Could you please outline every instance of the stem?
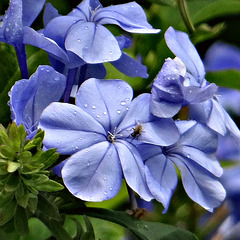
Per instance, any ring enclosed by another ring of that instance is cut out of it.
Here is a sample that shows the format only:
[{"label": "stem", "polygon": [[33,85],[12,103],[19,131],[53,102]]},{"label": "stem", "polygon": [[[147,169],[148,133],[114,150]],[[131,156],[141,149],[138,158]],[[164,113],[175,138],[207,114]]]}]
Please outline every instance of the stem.
[{"label": "stem", "polygon": [[77,72],[77,68],[72,68],[74,69],[68,69],[67,81],[65,90],[64,95],[64,102],[67,103],[69,102],[71,92],[73,85],[75,81],[75,77]]},{"label": "stem", "polygon": [[18,60],[19,65],[21,73],[23,79],[27,79],[29,78],[29,74],[27,64],[27,59],[26,55],[25,46],[24,44],[19,44],[21,45],[16,45],[15,48],[16,53]]},{"label": "stem", "polygon": [[195,31],[194,26],[191,20],[187,5],[185,0],[177,0],[178,5],[180,12],[181,16],[182,16],[184,23],[187,28],[189,32],[189,33],[193,33]]},{"label": "stem", "polygon": [[80,85],[84,82],[86,75],[87,68],[87,64],[85,64],[81,66],[79,79],[78,83],[78,87],[80,87]]},{"label": "stem", "polygon": [[132,210],[134,210],[138,209],[138,206],[135,194],[133,190],[129,187],[127,186],[128,193],[129,195],[130,205]]}]

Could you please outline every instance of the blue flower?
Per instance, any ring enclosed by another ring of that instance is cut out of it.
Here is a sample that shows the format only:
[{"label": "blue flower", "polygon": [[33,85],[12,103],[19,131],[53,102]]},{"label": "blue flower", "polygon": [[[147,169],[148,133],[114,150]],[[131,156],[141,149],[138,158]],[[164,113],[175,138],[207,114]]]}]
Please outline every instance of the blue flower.
[{"label": "blue flower", "polygon": [[164,213],[167,211],[172,195],[176,187],[178,178],[174,164],[180,171],[185,190],[191,199],[206,209],[210,211],[221,204],[225,197],[225,190],[217,179],[221,175],[223,171],[214,154],[217,148],[217,134],[205,126],[194,121],[180,121],[176,123],[181,135],[178,142],[170,146],[163,147],[150,145],[151,144],[142,144],[138,146],[138,150],[143,153],[143,158],[145,165],[146,180],[150,191],[154,197],[156,199],[162,203],[164,207]]},{"label": "blue flower", "polygon": [[63,48],[74,53],[87,63],[91,63],[93,64],[114,61],[120,58],[121,52],[118,42],[109,30],[102,25],[107,24],[114,24],[119,26],[124,30],[133,33],[158,33],[160,30],[153,29],[151,25],[147,22],[145,13],[141,7],[135,2],[103,8],[100,2],[96,0],[85,0],[66,16],[60,16],[53,19],[48,23],[44,31],[44,35],[49,38],[54,40]]},{"label": "blue flower", "polygon": [[37,130],[38,125],[40,116],[43,110],[52,102],[59,101],[61,98],[65,88],[66,84],[66,77],[63,75],[55,71],[52,67],[48,66],[39,66],[36,72],[28,79],[23,79],[16,82],[9,93],[10,99],[9,104],[11,109],[12,115],[12,120],[17,123],[17,125],[23,124],[27,132],[29,139],[33,136]]},{"label": "blue flower", "polygon": [[[84,82],[81,86],[76,97],[76,106],[68,103],[51,103],[43,112],[40,119],[40,128],[45,131],[44,145],[48,148],[57,148],[59,153],[72,155],[66,162],[62,170],[62,176],[66,186],[72,194],[81,199],[88,201],[102,201],[114,197],[118,192],[121,186],[122,178],[126,179],[127,184],[145,200],[150,201],[153,197],[147,187],[144,170],[144,164],[140,153],[136,148],[135,144],[142,142],[165,146],[175,143],[179,139],[179,134],[174,122],[172,119],[163,119],[157,118],[150,114],[149,108],[150,102],[150,94],[142,94],[131,102],[133,95],[132,89],[126,82],[119,80],[100,80],[92,78]],[[136,131],[141,124],[141,131]]]},{"label": "blue flower", "polygon": [[28,78],[28,71],[26,66],[26,59],[24,46],[23,41],[23,30],[25,26],[30,26],[36,18],[42,9],[45,2],[45,0],[11,0],[9,6],[8,10],[7,10],[5,15],[0,17],[0,42],[5,42],[14,46],[19,60],[19,63],[23,77]]},{"label": "blue flower", "polygon": [[[209,127],[222,135],[225,135],[229,133],[235,137],[236,141],[240,141],[240,132],[236,125],[218,101],[215,95],[218,87],[214,84],[209,84],[205,78],[205,71],[204,66],[194,46],[191,42],[187,34],[183,32],[177,31],[171,27],[166,31],[165,36],[166,42],[171,51],[176,55],[177,60],[167,60],[166,64],[155,80],[152,95],[152,105],[151,110],[156,116],[169,117],[177,113],[180,107],[182,101],[182,106],[186,104],[190,106],[191,110],[191,117],[199,122],[207,124]],[[179,58],[186,68],[186,74],[184,75],[182,64],[179,64]],[[169,108],[165,114],[161,112],[166,109],[165,102]]]}]

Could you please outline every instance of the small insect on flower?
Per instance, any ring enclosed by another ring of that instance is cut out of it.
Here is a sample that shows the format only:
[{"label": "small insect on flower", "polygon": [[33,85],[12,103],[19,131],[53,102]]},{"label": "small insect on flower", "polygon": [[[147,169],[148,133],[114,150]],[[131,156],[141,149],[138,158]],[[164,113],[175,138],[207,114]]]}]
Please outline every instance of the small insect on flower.
[{"label": "small insect on flower", "polygon": [[131,134],[132,137],[135,138],[141,135],[141,134],[143,130],[143,126],[140,124],[136,124],[135,128],[132,129],[133,131]]}]

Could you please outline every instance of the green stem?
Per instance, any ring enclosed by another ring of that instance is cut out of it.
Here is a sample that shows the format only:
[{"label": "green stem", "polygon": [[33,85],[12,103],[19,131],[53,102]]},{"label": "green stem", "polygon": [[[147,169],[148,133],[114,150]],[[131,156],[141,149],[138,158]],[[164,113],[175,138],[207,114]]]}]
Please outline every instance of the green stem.
[{"label": "green stem", "polygon": [[177,0],[178,5],[179,9],[181,15],[185,25],[187,28],[189,32],[189,33],[193,33],[195,31],[194,26],[191,20],[187,5],[185,0]]}]

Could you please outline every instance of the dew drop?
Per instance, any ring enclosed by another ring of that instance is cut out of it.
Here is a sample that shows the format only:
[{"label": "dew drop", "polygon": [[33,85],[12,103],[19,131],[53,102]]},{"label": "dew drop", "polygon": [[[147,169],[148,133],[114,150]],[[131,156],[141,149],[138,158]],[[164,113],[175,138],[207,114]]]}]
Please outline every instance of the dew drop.
[{"label": "dew drop", "polygon": [[112,55],[113,54],[112,51],[109,51],[109,55]]},{"label": "dew drop", "polygon": [[122,112],[119,110],[117,110],[117,113],[120,114]]},{"label": "dew drop", "polygon": [[104,195],[107,195],[107,192],[105,190]]},{"label": "dew drop", "polygon": [[85,49],[88,49],[88,46],[85,46]]},{"label": "dew drop", "polygon": [[[98,118],[100,118],[100,115],[98,114],[95,116]],[[95,134],[96,134],[96,133],[95,132]]]},{"label": "dew drop", "polygon": [[93,104],[92,109],[96,109],[96,106],[94,105]]},{"label": "dew drop", "polygon": [[82,39],[77,39],[77,43],[78,41],[80,44],[81,40]]},{"label": "dew drop", "polygon": [[103,112],[104,115],[108,114],[106,113],[108,112]]},{"label": "dew drop", "polygon": [[127,102],[123,101],[121,103],[122,106],[126,105],[126,103]]},{"label": "dew drop", "polygon": [[90,166],[90,162],[88,160],[87,165],[88,166]]},{"label": "dew drop", "polygon": [[128,111],[129,109],[127,106],[126,110]]},{"label": "dew drop", "polygon": [[190,158],[190,155],[188,153],[187,158]]},{"label": "dew drop", "polygon": [[110,187],[109,190],[112,191],[113,189],[114,188]]},{"label": "dew drop", "polygon": [[85,30],[88,30],[88,26],[85,26]]},{"label": "dew drop", "polygon": [[119,84],[117,87],[119,90],[121,88]]},{"label": "dew drop", "polygon": [[82,139],[83,138],[78,138],[79,143]]},{"label": "dew drop", "polygon": [[5,28],[5,31],[8,32],[9,30],[9,28]]},{"label": "dew drop", "polygon": [[102,179],[105,181],[107,181],[107,178],[105,177]]},{"label": "dew drop", "polygon": [[79,149],[79,147],[77,146],[74,148]]},{"label": "dew drop", "polygon": [[89,150],[85,150],[86,154],[88,151]]},{"label": "dew drop", "polygon": [[56,81],[58,81],[60,78],[57,76],[55,76],[54,79]]},{"label": "dew drop", "polygon": [[78,114],[76,113],[78,112],[74,111],[74,115]]},{"label": "dew drop", "polygon": [[87,108],[88,106],[88,104],[84,104],[84,107]]}]

